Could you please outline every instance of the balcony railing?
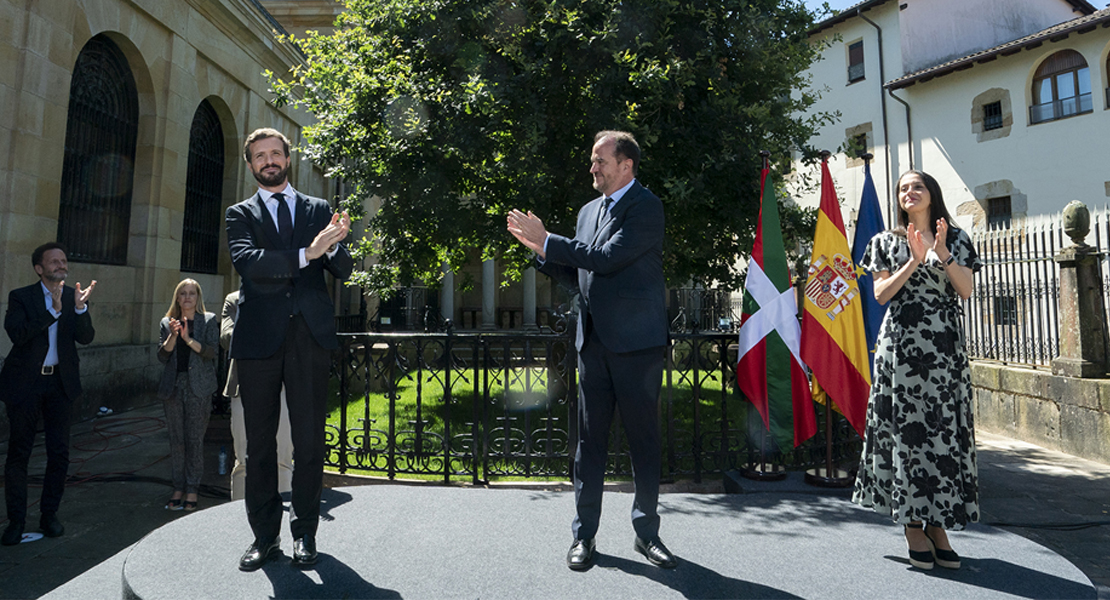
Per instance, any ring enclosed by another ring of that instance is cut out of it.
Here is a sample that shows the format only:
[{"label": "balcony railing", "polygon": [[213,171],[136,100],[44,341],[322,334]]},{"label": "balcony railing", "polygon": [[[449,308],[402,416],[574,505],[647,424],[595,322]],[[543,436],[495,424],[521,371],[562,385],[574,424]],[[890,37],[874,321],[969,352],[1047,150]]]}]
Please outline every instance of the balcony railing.
[{"label": "balcony railing", "polygon": [[1030,107],[1030,119],[1033,124],[1060,119],[1081,114],[1093,112],[1092,93],[1088,93],[1043,104],[1037,104]]}]

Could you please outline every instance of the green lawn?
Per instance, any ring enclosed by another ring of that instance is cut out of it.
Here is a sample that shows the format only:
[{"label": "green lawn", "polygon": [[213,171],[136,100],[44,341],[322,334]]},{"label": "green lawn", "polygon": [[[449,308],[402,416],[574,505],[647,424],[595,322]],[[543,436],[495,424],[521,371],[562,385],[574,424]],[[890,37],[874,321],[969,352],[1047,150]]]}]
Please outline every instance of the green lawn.
[{"label": "green lawn", "polygon": [[[361,455],[376,457],[375,469],[348,468],[348,473],[383,475],[390,427],[391,398],[394,412],[393,428],[398,435],[398,472],[400,478],[443,480],[443,437],[449,428],[453,453],[473,455],[473,423],[479,423],[479,445],[482,432],[489,431],[490,463],[478,466],[480,479],[503,481],[521,480],[540,481],[567,480],[568,410],[564,392],[558,397],[548,397],[545,369],[521,368],[490,372],[489,381],[479,381],[476,391],[473,370],[463,375],[453,373],[451,400],[447,403],[441,371],[425,371],[419,382],[414,375],[398,379],[393,390],[364,393],[365,383],[352,384],[345,410],[348,430],[370,429],[369,435],[347,436],[353,445],[370,449]],[[668,443],[668,435],[673,435],[676,448],[690,450],[695,429],[695,386],[690,371],[672,371],[671,388],[664,377],[661,401],[665,447]],[[730,391],[722,400],[720,372],[702,373],[698,384],[700,435],[711,437],[721,431],[721,417],[727,418],[729,430],[746,428],[748,404]],[[334,381],[327,423],[338,428],[342,413],[338,381]],[[469,467],[470,458],[452,458],[452,471]],[[450,475],[453,480],[469,480],[469,475]],[[553,442],[548,442],[548,429],[557,432]],[[419,446],[424,452],[417,452],[417,429],[420,433]],[[552,475],[530,475],[533,471]],[[511,381],[508,387],[503,384],[506,377]]]}]

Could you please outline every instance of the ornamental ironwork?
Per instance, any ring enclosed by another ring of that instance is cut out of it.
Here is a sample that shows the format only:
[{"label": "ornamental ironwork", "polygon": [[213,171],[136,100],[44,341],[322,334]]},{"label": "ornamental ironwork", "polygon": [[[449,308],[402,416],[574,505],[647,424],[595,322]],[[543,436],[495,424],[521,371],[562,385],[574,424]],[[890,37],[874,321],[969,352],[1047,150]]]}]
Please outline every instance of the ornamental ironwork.
[{"label": "ornamental ironwork", "polygon": [[195,112],[191,127],[185,196],[185,206],[180,267],[182,271],[215,274],[218,268],[224,165],[224,137],[218,115],[210,103],[204,99]]},{"label": "ornamental ironwork", "polygon": [[71,80],[59,210],[58,240],[67,246],[69,260],[76,261],[126,265],[139,111],[136,85],[126,58],[116,44],[105,35],[97,35],[89,41],[78,56]]}]

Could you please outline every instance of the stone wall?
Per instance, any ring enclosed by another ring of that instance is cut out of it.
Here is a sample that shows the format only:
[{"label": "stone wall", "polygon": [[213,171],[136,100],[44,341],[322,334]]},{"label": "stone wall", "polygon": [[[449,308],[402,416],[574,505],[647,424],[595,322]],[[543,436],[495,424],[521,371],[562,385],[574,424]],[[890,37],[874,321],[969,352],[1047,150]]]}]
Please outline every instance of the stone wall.
[{"label": "stone wall", "polygon": [[1110,379],[1083,379],[1054,375],[1050,372],[973,360],[971,365],[975,407],[976,429],[1030,442],[1044,447],[1104,463],[1110,464]]}]

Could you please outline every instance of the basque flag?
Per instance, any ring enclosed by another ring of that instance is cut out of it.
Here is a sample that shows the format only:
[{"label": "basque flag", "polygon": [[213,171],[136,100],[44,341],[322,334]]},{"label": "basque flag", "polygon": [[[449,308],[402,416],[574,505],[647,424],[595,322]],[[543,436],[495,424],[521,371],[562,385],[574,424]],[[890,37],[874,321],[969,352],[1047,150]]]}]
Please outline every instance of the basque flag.
[{"label": "basque flag", "polygon": [[798,312],[783,241],[774,187],[769,178],[769,170],[765,165],[761,177],[761,211],[745,284],[739,340],[738,363],[736,369],[738,386],[757,409],[777,446],[782,450],[795,447],[816,434],[816,420],[805,365],[801,360],[800,347],[801,331],[797,316]]}]

